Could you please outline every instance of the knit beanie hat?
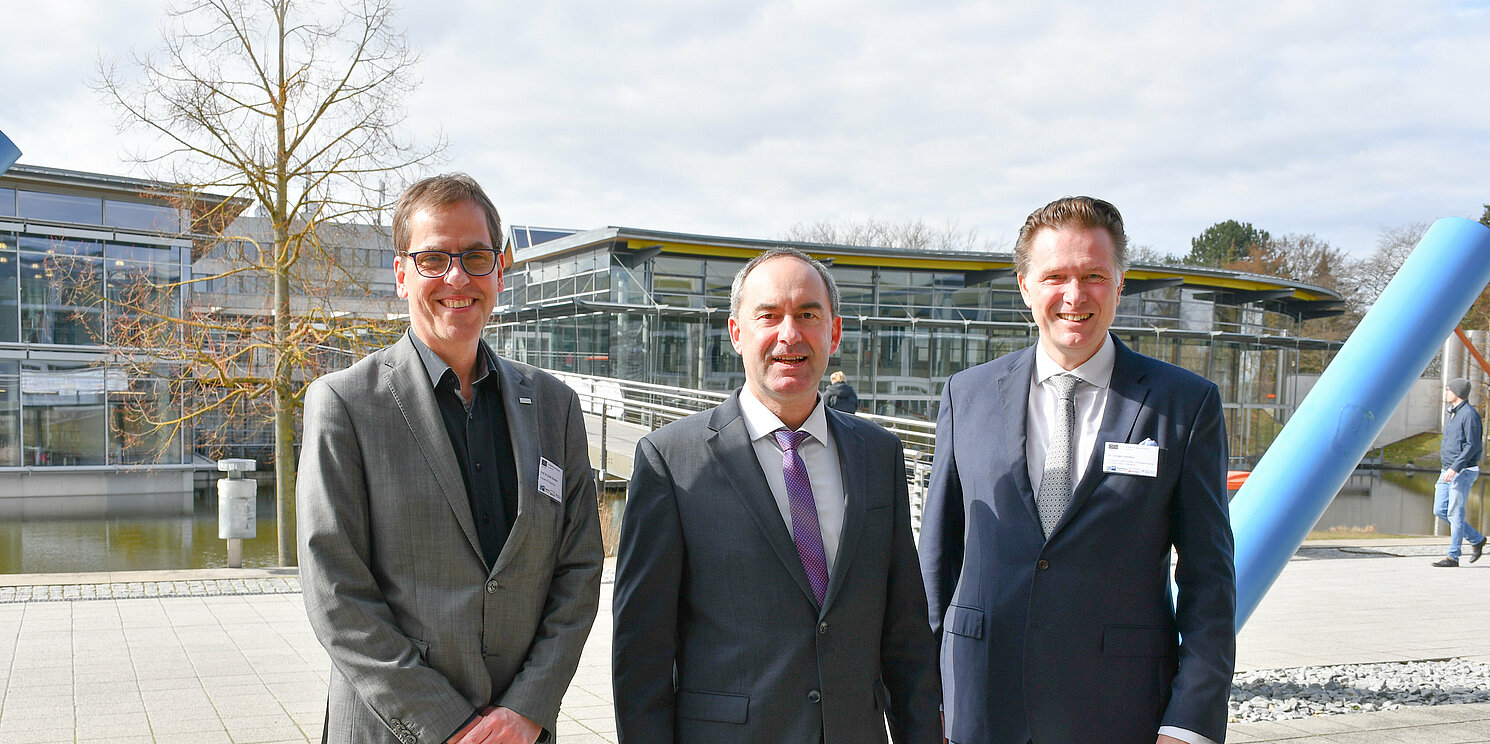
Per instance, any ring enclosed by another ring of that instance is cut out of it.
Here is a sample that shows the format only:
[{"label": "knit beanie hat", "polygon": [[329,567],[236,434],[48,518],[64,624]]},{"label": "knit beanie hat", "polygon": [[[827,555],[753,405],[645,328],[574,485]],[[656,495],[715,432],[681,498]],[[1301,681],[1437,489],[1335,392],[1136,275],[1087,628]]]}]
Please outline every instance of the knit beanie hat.
[{"label": "knit beanie hat", "polygon": [[1468,400],[1470,393],[1470,382],[1465,378],[1460,377],[1450,380],[1447,384],[1447,388],[1458,398],[1462,400]]}]

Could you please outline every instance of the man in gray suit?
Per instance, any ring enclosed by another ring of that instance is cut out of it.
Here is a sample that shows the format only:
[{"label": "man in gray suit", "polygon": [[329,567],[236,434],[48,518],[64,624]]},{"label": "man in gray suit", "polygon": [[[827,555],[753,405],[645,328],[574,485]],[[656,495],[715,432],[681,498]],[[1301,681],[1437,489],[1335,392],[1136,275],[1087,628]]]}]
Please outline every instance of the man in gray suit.
[{"label": "man in gray suit", "polygon": [[529,744],[552,740],[558,710],[597,612],[602,552],[587,440],[576,395],[541,370],[496,357],[480,337],[499,293],[506,256],[499,253],[499,215],[476,181],[458,173],[418,181],[401,196],[394,217],[396,292],[410,303],[411,330],[398,342],[312,384],[306,395],[304,438],[298,484],[301,578],[309,622],[332,659],[325,742],[492,742]]},{"label": "man in gray suit", "polygon": [[620,542],[614,596],[614,689],[620,741],[624,744],[869,744],[886,741],[886,719],[896,742],[940,743],[935,651],[910,526],[906,478],[899,440],[875,424],[825,407],[817,393],[818,384],[842,334],[836,285],[822,265],[793,249],[771,249],[752,260],[734,277],[729,334],[745,365],[746,386],[718,407],[663,427],[638,443]]}]

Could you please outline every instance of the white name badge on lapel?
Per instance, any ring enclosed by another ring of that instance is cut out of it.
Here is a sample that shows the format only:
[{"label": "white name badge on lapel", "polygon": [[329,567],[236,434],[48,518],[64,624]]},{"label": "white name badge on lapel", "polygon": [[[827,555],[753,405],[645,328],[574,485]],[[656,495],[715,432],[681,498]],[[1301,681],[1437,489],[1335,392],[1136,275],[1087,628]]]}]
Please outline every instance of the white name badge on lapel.
[{"label": "white name badge on lapel", "polygon": [[541,456],[539,462],[538,485],[539,492],[562,504],[562,472],[561,468],[545,458]]},{"label": "white name badge on lapel", "polygon": [[1160,447],[1150,443],[1135,444],[1108,442],[1105,447],[1102,472],[1150,477],[1157,477]]}]

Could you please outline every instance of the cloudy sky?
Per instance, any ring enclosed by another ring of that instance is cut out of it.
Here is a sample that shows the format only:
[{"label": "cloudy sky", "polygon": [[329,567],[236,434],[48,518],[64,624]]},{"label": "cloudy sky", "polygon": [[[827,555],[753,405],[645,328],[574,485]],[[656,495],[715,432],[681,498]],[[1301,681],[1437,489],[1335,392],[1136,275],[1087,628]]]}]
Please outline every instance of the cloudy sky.
[{"label": "cloudy sky", "polygon": [[[955,225],[1005,248],[1027,212],[1060,195],[1084,193],[1108,198],[1123,209],[1133,241],[1169,253],[1187,253],[1190,238],[1221,219],[1246,220],[1274,234],[1312,233],[1353,254],[1370,253],[1381,229],[1448,216],[1479,217],[1490,191],[1490,0],[1263,0],[1243,3],[1099,2],[945,2],[938,0],[702,0],[494,2],[429,0],[409,4],[397,17],[423,55],[406,125],[414,136],[443,130],[450,143],[447,167],[468,171],[484,183],[510,223],[586,228],[609,225],[756,238],[778,237],[796,223],[871,217]],[[98,57],[158,47],[161,10],[157,2],[54,0],[5,8],[6,43],[0,67],[0,127],[23,151],[22,163],[139,176],[121,157],[130,144],[113,130],[114,113],[84,83]]]}]

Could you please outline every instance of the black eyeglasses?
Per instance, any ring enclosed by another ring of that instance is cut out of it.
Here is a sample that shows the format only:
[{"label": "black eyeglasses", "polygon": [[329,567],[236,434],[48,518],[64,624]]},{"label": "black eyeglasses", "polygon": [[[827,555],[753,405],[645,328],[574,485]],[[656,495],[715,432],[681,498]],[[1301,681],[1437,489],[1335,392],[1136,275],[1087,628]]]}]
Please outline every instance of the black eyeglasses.
[{"label": "black eyeglasses", "polygon": [[486,276],[495,270],[497,263],[497,254],[494,249],[480,248],[457,253],[434,250],[411,252],[405,255],[412,259],[419,274],[427,278],[442,278],[447,274],[452,264],[452,259],[459,258],[463,270],[467,275],[475,277]]}]

